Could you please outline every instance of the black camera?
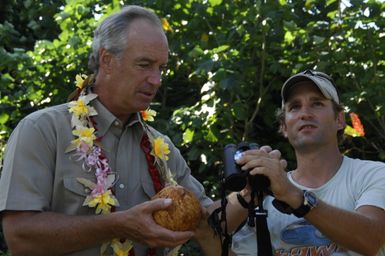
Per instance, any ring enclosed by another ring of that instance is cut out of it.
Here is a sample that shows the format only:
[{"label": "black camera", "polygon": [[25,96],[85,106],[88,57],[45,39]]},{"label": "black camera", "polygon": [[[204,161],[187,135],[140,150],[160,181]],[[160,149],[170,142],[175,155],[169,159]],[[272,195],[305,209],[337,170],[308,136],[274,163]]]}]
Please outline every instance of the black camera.
[{"label": "black camera", "polygon": [[225,188],[231,191],[240,191],[245,187],[248,181],[252,188],[261,191],[267,191],[270,185],[270,181],[266,176],[262,175],[250,175],[248,170],[242,170],[240,165],[235,162],[242,156],[242,152],[252,149],[258,149],[259,145],[256,143],[241,142],[237,145],[233,144],[227,144],[224,148],[224,184]]}]

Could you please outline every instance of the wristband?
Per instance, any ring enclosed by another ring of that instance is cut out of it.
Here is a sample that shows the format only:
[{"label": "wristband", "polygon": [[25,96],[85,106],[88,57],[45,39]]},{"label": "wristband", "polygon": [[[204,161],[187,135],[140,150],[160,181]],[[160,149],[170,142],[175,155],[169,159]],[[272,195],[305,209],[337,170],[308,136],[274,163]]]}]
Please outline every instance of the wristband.
[{"label": "wristband", "polygon": [[237,193],[237,197],[238,201],[243,208],[248,209],[249,207],[249,205],[240,193]]}]

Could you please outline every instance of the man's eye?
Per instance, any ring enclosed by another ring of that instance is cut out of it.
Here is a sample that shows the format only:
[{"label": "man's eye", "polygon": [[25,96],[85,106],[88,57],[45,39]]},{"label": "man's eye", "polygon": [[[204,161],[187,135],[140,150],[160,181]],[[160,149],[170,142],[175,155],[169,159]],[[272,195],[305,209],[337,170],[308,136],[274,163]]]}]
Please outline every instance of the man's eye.
[{"label": "man's eye", "polygon": [[149,66],[149,63],[140,63],[137,65],[143,68],[145,68]]},{"label": "man's eye", "polygon": [[300,108],[300,105],[296,104],[292,104],[294,105],[290,105],[289,108],[290,111],[296,110]]}]

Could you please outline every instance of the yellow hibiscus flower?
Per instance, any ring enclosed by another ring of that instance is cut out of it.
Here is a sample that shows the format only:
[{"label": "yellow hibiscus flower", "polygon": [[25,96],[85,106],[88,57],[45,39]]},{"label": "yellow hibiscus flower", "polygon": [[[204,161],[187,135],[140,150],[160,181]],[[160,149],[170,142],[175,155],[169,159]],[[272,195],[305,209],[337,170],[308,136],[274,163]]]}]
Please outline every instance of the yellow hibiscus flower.
[{"label": "yellow hibiscus flower", "polygon": [[153,149],[151,153],[153,155],[163,160],[168,160],[168,154],[170,153],[169,146],[167,143],[165,143],[164,139],[160,137],[157,137],[152,143]]}]

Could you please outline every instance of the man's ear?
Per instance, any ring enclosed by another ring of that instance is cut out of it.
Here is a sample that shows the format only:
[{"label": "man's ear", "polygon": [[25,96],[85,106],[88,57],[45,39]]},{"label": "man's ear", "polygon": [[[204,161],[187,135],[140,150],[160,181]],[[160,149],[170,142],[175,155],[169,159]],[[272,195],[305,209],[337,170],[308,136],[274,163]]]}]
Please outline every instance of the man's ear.
[{"label": "man's ear", "polygon": [[103,73],[109,74],[112,68],[113,56],[109,51],[104,48],[103,48],[99,50],[99,69],[101,69],[105,72]]},{"label": "man's ear", "polygon": [[346,112],[342,111],[338,113],[336,118],[337,124],[337,128],[338,130],[342,130],[345,129],[346,126],[345,113]]}]

